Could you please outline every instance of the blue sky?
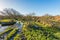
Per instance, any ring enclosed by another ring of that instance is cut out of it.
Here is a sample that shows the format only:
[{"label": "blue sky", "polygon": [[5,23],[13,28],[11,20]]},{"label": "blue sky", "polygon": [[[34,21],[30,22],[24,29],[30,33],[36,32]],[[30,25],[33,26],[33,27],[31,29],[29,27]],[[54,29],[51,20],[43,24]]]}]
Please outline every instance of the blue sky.
[{"label": "blue sky", "polygon": [[47,14],[54,15],[60,15],[60,0],[0,0],[0,10],[4,9],[5,8],[12,8],[20,12],[20,13],[25,15],[29,13],[33,13],[33,12],[38,16],[39,16],[49,13]]}]

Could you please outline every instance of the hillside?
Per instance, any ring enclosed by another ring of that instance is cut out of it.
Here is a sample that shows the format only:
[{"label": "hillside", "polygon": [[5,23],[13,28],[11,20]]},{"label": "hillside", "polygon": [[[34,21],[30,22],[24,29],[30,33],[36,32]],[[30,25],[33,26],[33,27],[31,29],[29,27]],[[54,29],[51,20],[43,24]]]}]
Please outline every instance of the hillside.
[{"label": "hillside", "polygon": [[[7,15],[3,16],[2,15],[0,16],[0,24],[4,23],[3,24],[7,24],[8,26],[3,32],[0,32],[0,40],[60,40],[60,16],[51,16],[51,15],[44,15],[44,16],[32,16],[32,15],[27,15],[27,16],[24,16],[24,15],[15,15],[13,14],[13,15],[9,15],[8,17]],[[8,24],[13,24],[13,22],[15,22],[14,25],[8,25]],[[20,22],[22,22],[24,24],[21,26],[21,23]],[[4,28],[4,26],[2,26],[1,28]],[[18,23],[18,24],[15,23]],[[18,24],[20,24],[18,25]],[[18,22],[19,21],[19,22]],[[16,24],[16,25],[15,25]],[[5,27],[6,27],[6,26]],[[0,31],[1,31],[1,30]]]}]

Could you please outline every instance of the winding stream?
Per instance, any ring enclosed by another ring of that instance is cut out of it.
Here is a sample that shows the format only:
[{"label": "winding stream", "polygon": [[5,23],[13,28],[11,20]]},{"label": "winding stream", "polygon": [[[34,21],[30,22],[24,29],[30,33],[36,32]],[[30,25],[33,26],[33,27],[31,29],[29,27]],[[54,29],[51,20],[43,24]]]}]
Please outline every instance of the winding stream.
[{"label": "winding stream", "polygon": [[[21,31],[23,26],[23,23],[21,21],[19,24],[18,20],[13,26],[19,27],[17,28],[20,29],[16,32],[18,33]],[[0,33],[3,32],[5,31],[3,30],[5,30],[9,27],[7,26],[1,26],[0,24]],[[1,38],[0,40],[2,40]],[[18,32],[18,31],[19,31],[19,32]]]},{"label": "winding stream", "polygon": [[0,32],[4,32],[5,29],[9,27],[7,26],[0,26]]}]

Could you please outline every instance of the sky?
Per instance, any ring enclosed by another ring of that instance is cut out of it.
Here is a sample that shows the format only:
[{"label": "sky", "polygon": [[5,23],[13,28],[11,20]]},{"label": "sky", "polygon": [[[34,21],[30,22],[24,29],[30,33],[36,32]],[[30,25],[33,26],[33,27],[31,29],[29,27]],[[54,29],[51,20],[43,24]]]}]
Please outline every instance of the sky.
[{"label": "sky", "polygon": [[16,10],[22,14],[26,15],[27,14],[31,13],[35,13],[35,15],[40,16],[47,14],[54,15],[60,15],[60,0],[0,0],[0,10],[3,10],[5,8],[12,8]]}]

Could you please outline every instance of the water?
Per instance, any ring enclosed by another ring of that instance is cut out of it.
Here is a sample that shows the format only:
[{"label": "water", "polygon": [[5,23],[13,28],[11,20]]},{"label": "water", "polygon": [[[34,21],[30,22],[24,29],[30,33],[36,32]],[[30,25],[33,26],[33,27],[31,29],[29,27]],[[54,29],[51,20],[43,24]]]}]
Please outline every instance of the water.
[{"label": "water", "polygon": [[[19,23],[18,21],[13,25],[16,26],[21,30],[22,30],[23,23],[21,22]],[[4,32],[5,29],[9,27],[7,26],[1,26],[1,23],[0,25],[0,32]]]},{"label": "water", "polygon": [[7,26],[0,26],[0,32],[4,32],[5,29],[9,27]]},{"label": "water", "polygon": [[17,28],[21,30],[23,26],[23,23],[21,21],[19,24],[18,20],[14,26],[15,26],[19,27]]},{"label": "water", "polygon": [[[18,20],[14,25],[15,26],[19,29],[17,32],[18,33],[20,33],[21,29],[22,31],[23,23],[21,21],[19,24]],[[1,26],[0,24],[0,32],[5,32],[3,31],[9,27],[10,26]],[[14,37],[10,38],[13,40]],[[0,40],[1,40],[1,39],[0,38]]]}]

